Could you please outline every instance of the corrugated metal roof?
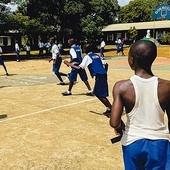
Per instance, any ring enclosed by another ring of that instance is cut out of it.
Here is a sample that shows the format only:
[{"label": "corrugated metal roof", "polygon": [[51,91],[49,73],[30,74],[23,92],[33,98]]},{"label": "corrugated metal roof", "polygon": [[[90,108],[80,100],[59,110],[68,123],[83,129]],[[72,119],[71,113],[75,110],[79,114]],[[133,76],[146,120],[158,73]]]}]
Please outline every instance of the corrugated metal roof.
[{"label": "corrugated metal roof", "polygon": [[160,21],[144,22],[129,23],[113,24],[109,25],[104,27],[102,30],[102,32],[115,31],[126,31],[130,29],[131,26],[133,28],[134,26],[137,30],[148,29],[157,29],[166,28],[170,28],[170,20],[163,20],[165,21]]}]

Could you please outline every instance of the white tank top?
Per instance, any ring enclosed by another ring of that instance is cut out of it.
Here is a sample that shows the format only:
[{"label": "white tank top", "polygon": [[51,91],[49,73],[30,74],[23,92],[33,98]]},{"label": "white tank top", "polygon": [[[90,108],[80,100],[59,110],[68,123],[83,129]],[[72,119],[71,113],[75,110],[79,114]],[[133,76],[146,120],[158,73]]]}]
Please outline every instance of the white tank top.
[{"label": "white tank top", "polygon": [[164,118],[165,114],[160,105],[158,99],[158,90],[157,92],[158,86],[158,77],[154,76],[148,79],[144,79],[136,75],[135,75],[130,78],[130,79],[134,87],[136,96],[135,99],[135,104],[131,112],[127,113],[127,121],[125,131],[121,140],[123,146],[124,145],[125,146],[130,144],[135,141],[141,139],[150,139],[152,140],[165,139],[170,141],[170,135],[168,130],[164,123]]}]

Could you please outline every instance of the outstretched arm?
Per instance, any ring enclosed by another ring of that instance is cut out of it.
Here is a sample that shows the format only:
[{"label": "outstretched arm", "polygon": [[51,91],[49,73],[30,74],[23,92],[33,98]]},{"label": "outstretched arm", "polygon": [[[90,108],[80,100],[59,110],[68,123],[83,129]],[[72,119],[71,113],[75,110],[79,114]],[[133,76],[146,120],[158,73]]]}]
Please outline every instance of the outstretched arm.
[{"label": "outstretched arm", "polygon": [[124,123],[121,119],[121,118],[123,111],[123,103],[121,95],[121,91],[120,86],[121,82],[117,82],[114,86],[112,93],[113,95],[113,100],[114,98],[111,111],[110,126],[114,128],[115,130],[115,132],[118,136],[118,134],[122,134],[122,132],[125,128],[125,124]]},{"label": "outstretched arm", "polygon": [[66,60],[64,60],[64,64],[66,64],[66,65],[76,69],[80,69],[82,68],[71,63]]}]

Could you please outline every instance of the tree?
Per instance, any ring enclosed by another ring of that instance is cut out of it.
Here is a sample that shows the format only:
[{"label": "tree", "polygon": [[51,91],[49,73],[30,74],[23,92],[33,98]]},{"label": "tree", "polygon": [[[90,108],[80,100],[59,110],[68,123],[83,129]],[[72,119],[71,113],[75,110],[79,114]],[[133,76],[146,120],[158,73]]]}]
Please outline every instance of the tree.
[{"label": "tree", "polygon": [[161,42],[166,43],[164,44],[169,44],[170,46],[170,32],[165,32],[167,33],[163,33],[163,34]]},{"label": "tree", "polygon": [[118,9],[118,5],[117,0],[89,0],[91,1],[83,0],[57,0],[59,1],[53,0],[47,0],[49,1],[43,0],[25,0],[19,5],[18,9],[20,13],[25,16],[29,16],[31,19],[35,19],[40,23],[46,28],[45,32],[49,34],[57,34],[57,36],[61,36],[68,35],[81,39],[81,37],[85,37],[90,38],[92,35],[97,36],[101,34],[102,26],[110,24],[114,22],[114,17]]},{"label": "tree", "polygon": [[30,19],[30,17],[29,16],[25,16],[18,12],[16,12],[14,13],[9,16],[10,26],[15,30],[17,30],[22,33],[25,34],[29,35],[32,34],[40,32],[43,32],[45,29],[43,25],[35,19]]},{"label": "tree", "polygon": [[114,21],[114,16],[115,16],[118,9],[118,5],[117,1],[103,0],[92,0],[89,2],[90,8],[88,9],[87,7],[88,13],[88,14],[81,18],[80,23],[81,21],[80,27],[81,25],[82,33],[89,39],[91,38],[94,39],[98,37],[101,36],[101,31],[104,25],[112,24]]},{"label": "tree", "polygon": [[159,5],[163,3],[170,4],[170,1],[168,0],[136,0],[132,1],[129,1],[131,2],[127,5],[123,7],[121,7],[119,14],[119,22],[125,23],[138,22],[152,21],[153,19],[153,17],[152,17],[154,9]]},{"label": "tree", "polygon": [[129,39],[131,42],[131,43],[136,41],[136,36],[137,38],[138,33],[135,27],[132,28],[131,26],[130,29],[128,32]]},{"label": "tree", "polygon": [[7,30],[8,26],[7,28],[8,23],[7,25],[8,18],[8,15],[10,12],[9,8],[5,5],[11,1],[9,0],[2,0],[0,3],[0,32],[8,31]]}]

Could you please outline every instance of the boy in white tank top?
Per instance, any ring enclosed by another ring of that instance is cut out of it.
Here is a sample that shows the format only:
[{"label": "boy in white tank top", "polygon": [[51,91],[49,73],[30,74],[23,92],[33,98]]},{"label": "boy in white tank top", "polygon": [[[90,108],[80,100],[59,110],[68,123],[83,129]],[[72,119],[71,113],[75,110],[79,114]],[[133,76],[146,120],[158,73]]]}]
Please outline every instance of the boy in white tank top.
[{"label": "boy in white tank top", "polygon": [[[131,79],[118,81],[114,86],[113,91],[113,96],[114,100],[112,106],[111,116],[110,121],[110,125],[114,128],[117,135],[123,134],[121,141],[122,143],[123,156],[124,160],[125,170],[153,170],[151,169],[168,170],[170,167],[170,81],[159,78],[154,75],[151,70],[151,66],[157,55],[157,47],[153,42],[145,40],[141,40],[132,44],[129,51],[128,60],[130,66],[132,70],[134,70],[135,75],[130,78]],[[121,118],[124,106],[126,111],[127,119],[126,126]],[[164,123],[164,115],[166,112],[168,119],[168,129]]]}]

